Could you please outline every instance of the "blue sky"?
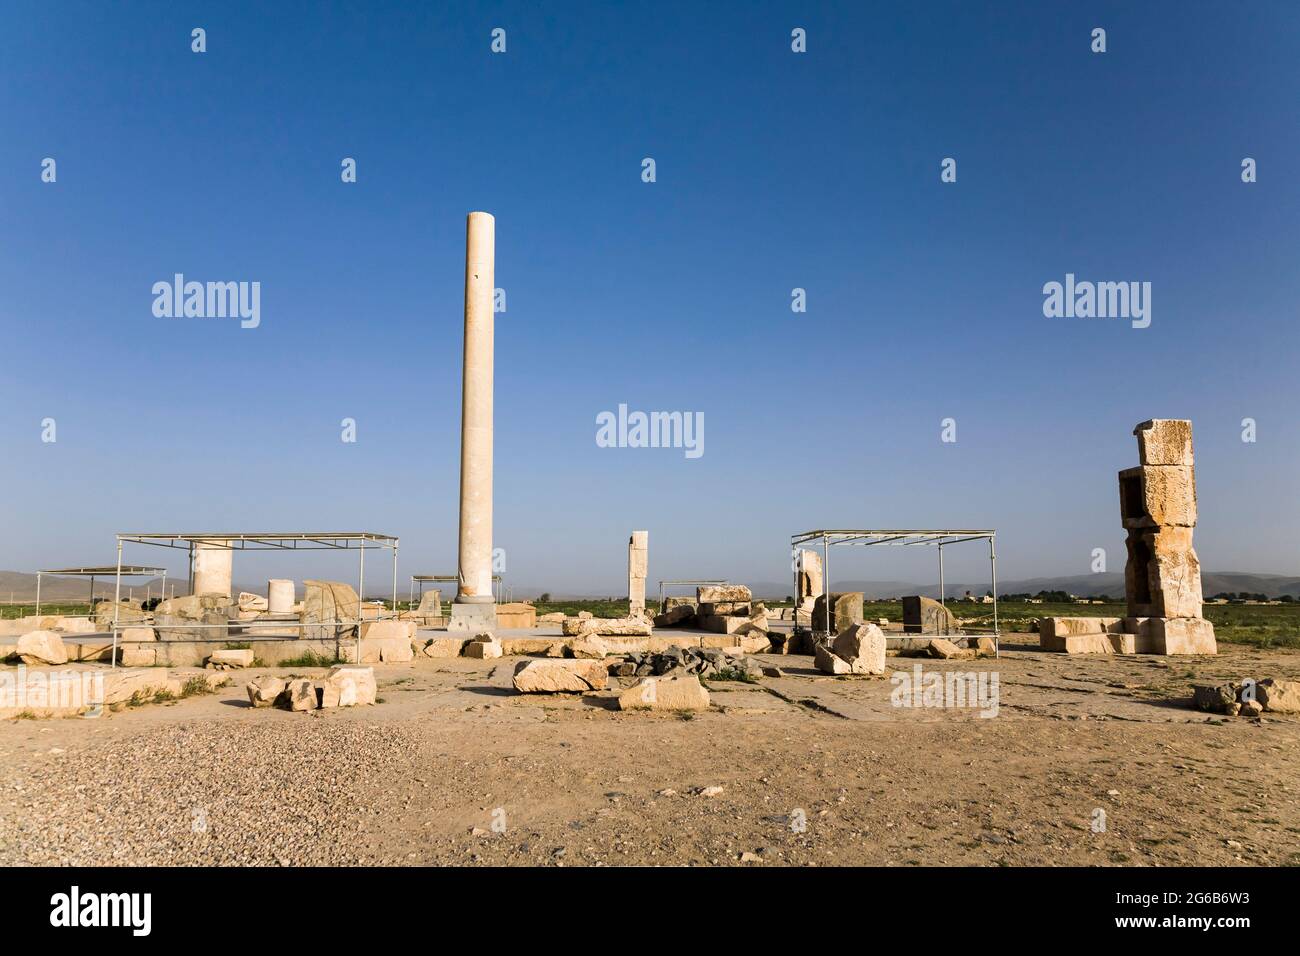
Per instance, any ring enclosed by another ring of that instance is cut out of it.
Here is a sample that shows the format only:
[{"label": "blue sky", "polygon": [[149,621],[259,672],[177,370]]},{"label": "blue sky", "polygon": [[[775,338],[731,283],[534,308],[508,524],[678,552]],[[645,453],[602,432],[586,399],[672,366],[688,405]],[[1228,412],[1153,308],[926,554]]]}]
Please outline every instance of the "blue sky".
[{"label": "blue sky", "polygon": [[[1098,546],[1123,570],[1115,471],[1137,462],[1132,426],[1154,416],[1194,421],[1201,517],[1196,543],[1206,569],[1297,573],[1300,247],[1300,8],[1293,4],[925,3],[909,4],[5,4],[0,10],[0,449],[0,568],[109,561],[117,530],[367,529],[402,537],[402,575],[455,570],[464,214],[482,208],[497,216],[497,284],[508,296],[496,335],[496,538],[516,586],[617,593],[624,581],[626,534],[650,530],[650,576],[784,580],[789,534],[815,527],[996,527],[1002,578],[1085,573]],[[150,287],[179,271],[191,279],[260,281],[261,326],[242,330],[234,320],[155,318]],[[1092,280],[1152,282],[1152,324],[1043,317],[1042,285],[1070,273]],[[596,414],[618,408],[703,412],[706,454],[690,461],[679,450],[597,448]],[[839,561],[844,573],[874,579],[926,578],[932,559],[891,554]],[[241,582],[293,571],[263,557],[235,571]],[[207,29],[207,53],[190,52],[191,28]],[[808,53],[790,52],[792,28],[807,29]],[[342,158],[357,159],[358,183],[340,182]],[[942,158],[957,159],[957,183],[940,183]],[[1107,29],[1107,53],[1090,52],[1090,30]],[[1259,182],[1242,184],[1240,162],[1255,157]],[[40,182],[42,158],[57,159],[57,183]],[[808,312],[791,313],[792,288],[807,289]],[[341,419],[357,420],[357,443],[340,442]],[[506,29],[507,53],[489,51],[494,27]],[[1258,421],[1258,441],[1240,441],[1244,417]],[[957,420],[957,442],[939,441],[945,417]],[[655,158],[657,182],[641,182],[642,158]],[[57,443],[40,441],[44,418],[57,421]],[[170,556],[137,548],[128,561]]]}]

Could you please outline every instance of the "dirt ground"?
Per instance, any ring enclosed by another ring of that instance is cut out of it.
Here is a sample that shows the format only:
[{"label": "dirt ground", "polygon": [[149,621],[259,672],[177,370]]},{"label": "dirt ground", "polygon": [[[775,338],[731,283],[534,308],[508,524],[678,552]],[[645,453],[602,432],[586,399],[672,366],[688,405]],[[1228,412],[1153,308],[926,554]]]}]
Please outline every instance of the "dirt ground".
[{"label": "dirt ground", "polygon": [[374,707],[296,714],[247,706],[244,671],[217,694],[123,711],[98,719],[0,721],[0,864],[259,864],[756,865],[1279,865],[1300,863],[1300,718],[1270,714],[1259,720],[1210,716],[1189,708],[1191,683],[1252,677],[1300,678],[1300,652],[1223,645],[1217,658],[1071,657],[1039,652],[1032,636],[1011,635],[999,660],[944,661],[890,658],[894,670],[996,672],[999,691],[997,716],[981,717],[972,709],[891,706],[891,680],[820,676],[807,657],[758,656],[787,674],[755,684],[711,682],[713,708],[694,717],[617,711],[613,692],[583,698],[516,694],[509,683],[518,658],[489,661],[446,659],[376,667],[381,703]]}]

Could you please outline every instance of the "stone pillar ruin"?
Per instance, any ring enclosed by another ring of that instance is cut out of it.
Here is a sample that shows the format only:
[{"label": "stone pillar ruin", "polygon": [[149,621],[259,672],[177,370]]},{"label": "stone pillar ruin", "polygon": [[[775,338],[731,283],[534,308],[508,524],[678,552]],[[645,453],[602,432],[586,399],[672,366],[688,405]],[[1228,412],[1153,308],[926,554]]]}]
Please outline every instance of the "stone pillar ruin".
[{"label": "stone pillar ruin", "polygon": [[798,566],[797,570],[798,592],[796,599],[795,615],[797,625],[805,627],[811,626],[813,610],[817,600],[823,594],[823,571],[821,555],[813,550],[801,549],[798,553]]},{"label": "stone pillar ruin", "polygon": [[291,613],[295,602],[295,582],[290,579],[269,579],[268,584],[268,613]]},{"label": "stone pillar ruin", "polygon": [[209,594],[218,594],[230,598],[232,592],[233,550],[227,546],[228,542],[214,542],[198,542],[194,547],[193,584],[192,592],[196,595]]},{"label": "stone pillar ruin", "polygon": [[629,541],[628,552],[629,617],[645,617],[645,586],[648,569],[648,530],[633,531]]},{"label": "stone pillar ruin", "polygon": [[1128,614],[1123,629],[1135,635],[1136,651],[1163,654],[1212,654],[1217,652],[1212,623],[1202,617],[1202,591],[1199,561],[1191,542],[1197,516],[1191,421],[1155,419],[1141,423],[1133,430],[1138,440],[1140,465],[1118,472],[1122,523],[1127,533],[1125,579]]},{"label": "stone pillar ruin", "polygon": [[492,586],[493,380],[494,370],[494,216],[484,212],[473,212],[468,215],[465,283],[460,510],[457,593],[452,606],[448,630],[494,633],[497,624]]}]

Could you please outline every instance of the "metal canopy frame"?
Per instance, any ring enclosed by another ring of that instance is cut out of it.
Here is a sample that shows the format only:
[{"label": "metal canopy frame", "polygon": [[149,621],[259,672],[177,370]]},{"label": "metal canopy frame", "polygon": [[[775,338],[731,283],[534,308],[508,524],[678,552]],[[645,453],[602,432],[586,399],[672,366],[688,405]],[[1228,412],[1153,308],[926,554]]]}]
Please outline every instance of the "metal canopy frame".
[{"label": "metal canopy frame", "polygon": [[[945,546],[967,542],[987,540],[988,544],[991,575],[991,591],[993,598],[993,627],[992,636],[995,643],[995,654],[1000,655],[1000,630],[998,618],[995,529],[821,529],[791,535],[791,551],[798,551],[802,545],[821,541],[823,557],[823,591],[827,604],[827,618],[829,624],[829,555],[831,546],[935,546],[938,552],[940,604],[945,607],[943,550]],[[794,562],[795,595],[798,595],[798,562]],[[798,630],[797,614],[794,629]]]},{"label": "metal canopy frame", "polygon": [[[41,600],[41,583],[43,575],[50,575],[72,577],[88,577],[90,584],[90,597],[89,606],[93,616],[94,602],[94,585],[96,577],[107,577],[119,572],[118,566],[104,565],[54,569],[42,569],[37,571],[37,582],[35,615],[40,616]],[[165,600],[167,571],[165,568],[144,566],[121,566],[120,571],[121,577],[162,577],[162,595]]]},{"label": "metal canopy frame", "polygon": [[[411,583],[408,603],[414,604],[417,585],[422,599],[425,584],[430,582],[439,583],[459,583],[458,575],[441,575],[420,574],[411,576]],[[500,574],[494,574],[492,578],[496,602],[501,604],[501,594],[503,579]]]},{"label": "metal canopy frame", "polygon": [[[197,545],[234,551],[291,551],[318,550],[359,551],[359,559],[356,661],[361,662],[361,625],[364,619],[365,554],[367,550],[388,549],[392,551],[392,616],[397,617],[397,573],[399,538],[383,533],[326,531],[319,532],[200,532],[117,533],[117,554],[112,666],[116,667],[120,628],[119,617],[123,546],[128,543],[188,550],[190,591],[193,591],[194,552]],[[350,626],[351,622],[334,621],[330,622],[313,622],[321,625]],[[195,629],[214,625],[186,624],[186,628]]]},{"label": "metal canopy frame", "polygon": [[730,583],[728,580],[712,579],[700,579],[696,580],[659,580],[659,606],[662,613],[664,609],[665,591],[665,587],[680,586],[713,586],[726,585]]}]

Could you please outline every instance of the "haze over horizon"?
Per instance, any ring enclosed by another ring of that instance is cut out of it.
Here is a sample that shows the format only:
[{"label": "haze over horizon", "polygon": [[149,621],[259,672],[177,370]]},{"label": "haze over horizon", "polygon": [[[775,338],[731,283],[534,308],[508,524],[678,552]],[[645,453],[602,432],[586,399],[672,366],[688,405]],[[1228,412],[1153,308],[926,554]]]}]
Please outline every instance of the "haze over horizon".
[{"label": "haze over horizon", "polygon": [[[13,3],[0,10],[0,208],[3,212],[0,475],[0,568],[113,563],[116,531],[376,531],[400,536],[399,593],[410,574],[455,572],[465,215],[480,208],[496,216],[496,283],[507,295],[496,326],[495,545],[505,550],[506,581],[564,592],[619,593],[631,530],[649,529],[649,591],[660,578],[787,579],[790,534],[816,528],[996,528],[1000,580],[1086,574],[1099,547],[1111,572],[1124,570],[1116,471],[1138,463],[1133,425],[1156,416],[1193,420],[1200,519],[1194,538],[1203,569],[1300,575],[1298,274],[1300,17],[1293,4],[1002,5],[991,12],[952,2],[865,10],[860,4],[626,7],[495,4],[444,11],[387,4],[253,5]],[[199,281],[260,282],[261,322],[154,316],[152,286],[179,273]],[[1066,279],[1151,282],[1151,321],[1043,317],[1043,285]],[[702,413],[704,450],[599,447],[597,417],[619,409]],[[933,580],[933,551],[832,552],[834,579]],[[236,555],[235,578],[355,576],[355,555]],[[988,552],[972,543],[946,553],[949,580],[983,581]],[[183,571],[184,552],[131,546],[125,560]],[[808,53],[791,53],[791,28],[807,29]],[[1106,27],[1108,52],[1090,52],[1089,32]],[[207,29],[207,53],[190,52],[193,27]],[[1241,182],[1242,158],[1258,161],[1258,182]],[[957,182],[939,181],[943,158],[957,159]],[[507,53],[489,51],[496,27],[507,29]],[[57,182],[41,182],[43,158],[57,159]],[[807,313],[790,311],[794,288],[806,289]],[[345,157],[357,161],[356,183],[339,179]],[[655,158],[656,182],[642,182],[643,158]],[[344,419],[355,420],[356,442],[341,441]]]}]

